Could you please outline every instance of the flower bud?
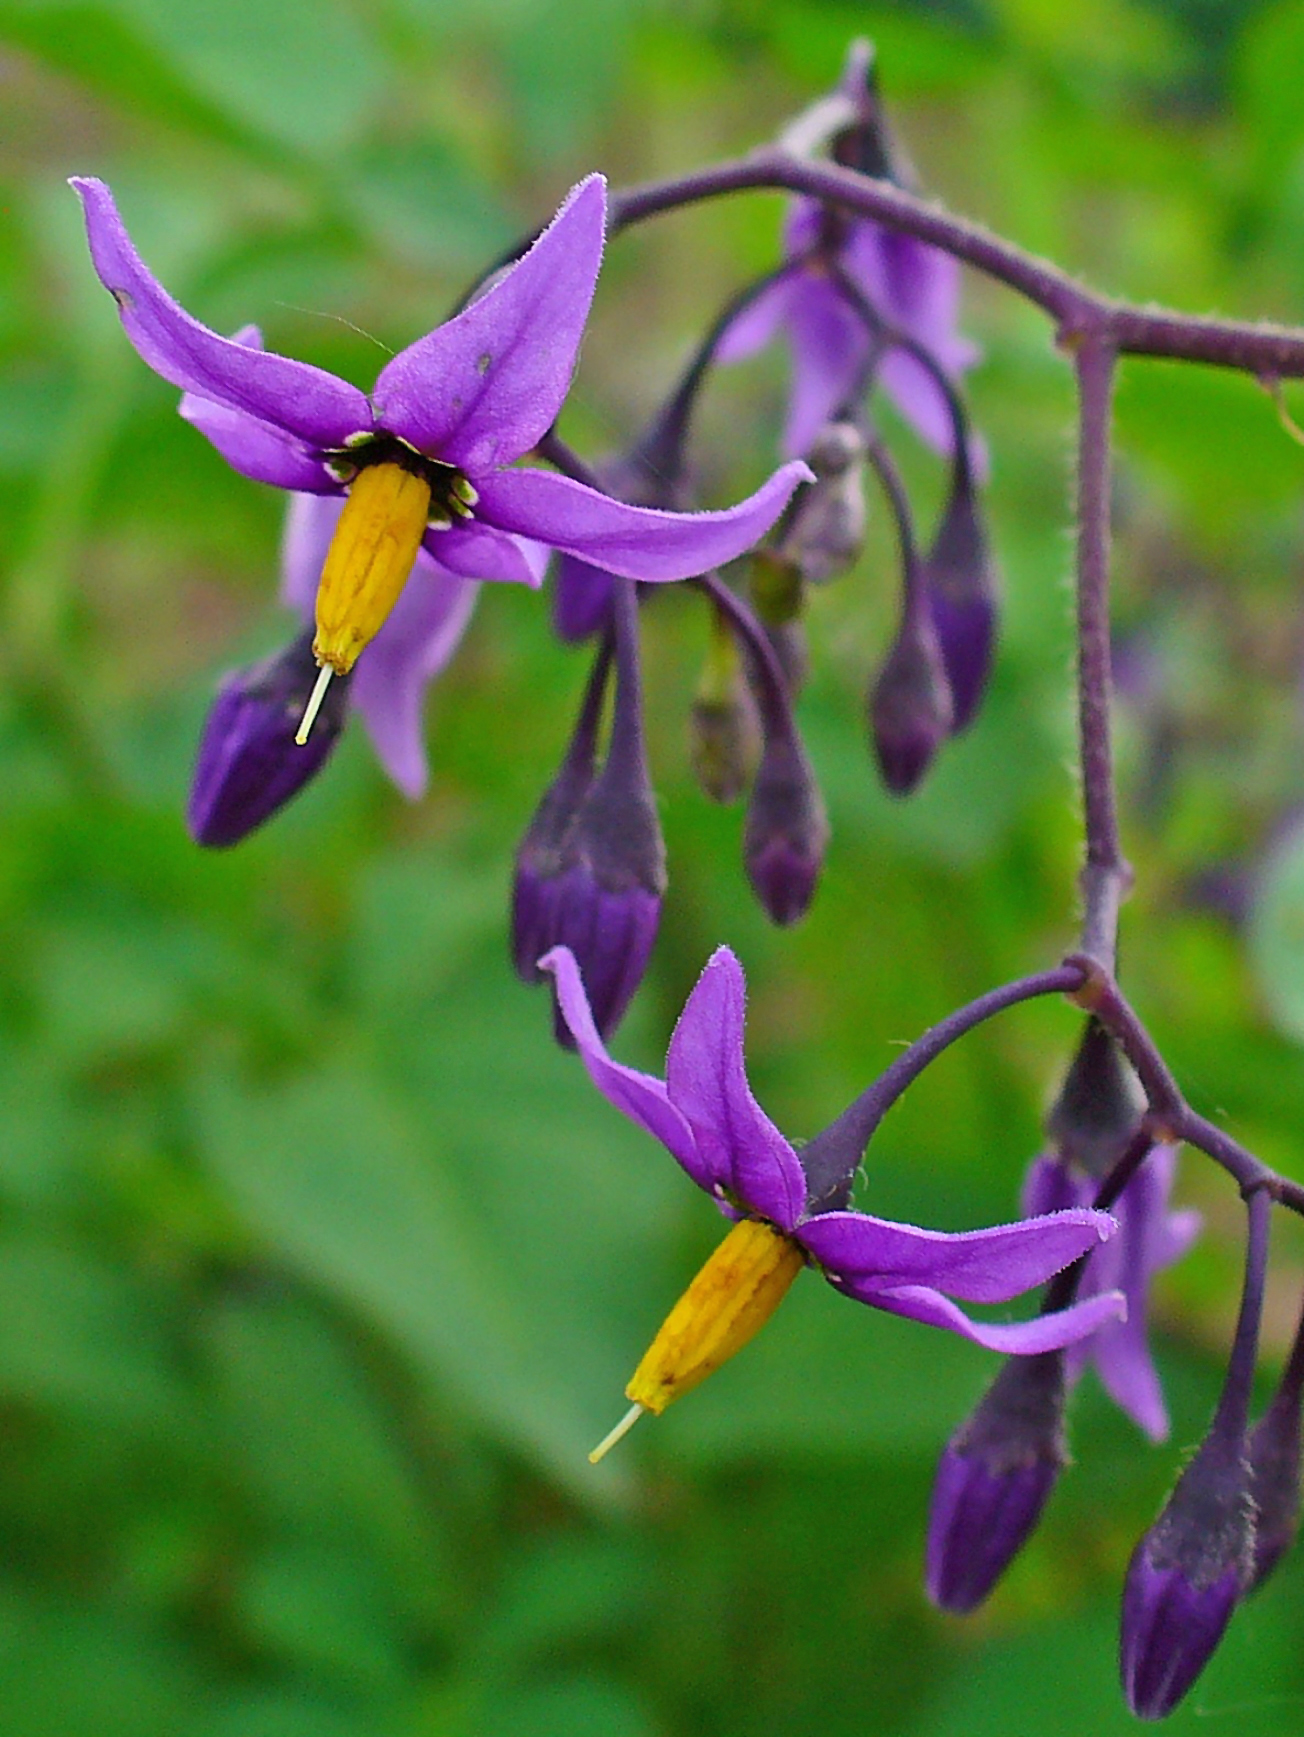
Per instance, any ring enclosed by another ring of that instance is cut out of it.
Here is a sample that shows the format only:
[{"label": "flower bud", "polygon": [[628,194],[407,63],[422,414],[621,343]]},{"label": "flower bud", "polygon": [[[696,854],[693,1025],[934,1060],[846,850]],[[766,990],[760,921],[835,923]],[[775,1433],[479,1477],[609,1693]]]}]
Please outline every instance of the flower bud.
[{"label": "flower bud", "polygon": [[816,480],[799,491],[774,552],[777,559],[795,568],[804,583],[821,584],[844,572],[856,562],[865,543],[866,507],[863,482],[864,438],[854,422],[834,420],[821,430],[807,456]]},{"label": "flower bud", "polygon": [[767,629],[780,627],[799,618],[804,606],[804,587],[800,568],[775,549],[759,549],[753,552],[749,565],[749,590],[752,603],[758,618]]},{"label": "flower bud", "polygon": [[1145,1096],[1137,1078],[1115,1042],[1094,1015],[1087,1020],[1079,1045],[1047,1119],[1047,1129],[1061,1156],[1095,1178],[1103,1179],[1112,1169],[1136,1131],[1145,1108]]},{"label": "flower bud", "polygon": [[1033,1530],[1066,1458],[1063,1425],[1066,1384],[1062,1353],[1010,1358],[970,1417],[953,1436],[940,1461],[932,1498],[926,1557],[926,1584],[930,1598],[941,1608],[963,1615],[983,1602]]},{"label": "flower bud", "polygon": [[770,919],[783,927],[796,922],[809,907],[821,870],[829,830],[822,797],[801,743],[794,733],[773,733],[768,737],[752,790],[744,831],[744,860],[749,882]]},{"label": "flower bud", "polygon": [[949,683],[935,629],[928,611],[908,605],[899,632],[871,693],[869,712],[873,745],[884,782],[893,795],[905,796],[917,787],[951,728],[952,704]]},{"label": "flower bud", "polygon": [[997,614],[996,584],[986,535],[981,520],[967,452],[959,453],[950,496],[931,550],[924,560],[923,575],[930,610],[951,691],[953,711],[950,728],[954,734],[966,728],[977,712],[990,672]]},{"label": "flower bud", "polygon": [[603,629],[609,621],[614,580],[610,573],[576,557],[562,554],[557,557],[552,584],[552,620],[555,633],[566,643],[578,643]]},{"label": "flower bud", "polygon": [[553,944],[557,883],[566,865],[563,851],[594,780],[593,762],[570,752],[541,800],[517,851],[512,896],[511,947],[514,969],[523,982],[542,982],[544,978],[536,963]]},{"label": "flower bud", "polygon": [[712,610],[709,646],[692,709],[690,724],[690,749],[693,771],[706,796],[720,803],[731,803],[741,795],[757,757],[759,741],[759,722],[755,703],[745,681],[734,633],[717,608]]},{"label": "flower bud", "polygon": [[1252,1475],[1251,1491],[1256,1511],[1252,1589],[1264,1582],[1293,1543],[1299,1527],[1301,1494],[1301,1404],[1299,1355],[1293,1356],[1271,1405],[1249,1435],[1248,1454]]},{"label": "flower bud", "polygon": [[[659,887],[638,878],[633,861],[622,864],[609,860],[601,870],[581,857],[550,884],[545,912],[548,928],[548,946],[567,946],[579,961],[597,1029],[605,1040],[616,1028],[645,973],[658,928],[665,879],[663,866]],[[559,1045],[574,1049],[574,1039],[554,1000],[554,1030]]]},{"label": "flower bud", "polygon": [[1254,1508],[1250,1489],[1252,1472],[1239,1437],[1229,1437],[1216,1426],[1182,1474],[1161,1515],[1137,1545],[1129,1567],[1123,1595],[1120,1661],[1123,1687],[1131,1709],[1139,1718],[1162,1718],[1172,1711],[1190,1688],[1216,1648],[1239,1599],[1251,1583],[1254,1565]]},{"label": "flower bud", "polygon": [[347,717],[349,677],[337,677],[328,689],[313,733],[303,746],[295,742],[296,730],[320,672],[312,651],[312,631],[305,631],[280,653],[225,678],[207,717],[199,746],[187,809],[187,825],[197,844],[217,848],[235,845],[285,805],[326,764]]}]

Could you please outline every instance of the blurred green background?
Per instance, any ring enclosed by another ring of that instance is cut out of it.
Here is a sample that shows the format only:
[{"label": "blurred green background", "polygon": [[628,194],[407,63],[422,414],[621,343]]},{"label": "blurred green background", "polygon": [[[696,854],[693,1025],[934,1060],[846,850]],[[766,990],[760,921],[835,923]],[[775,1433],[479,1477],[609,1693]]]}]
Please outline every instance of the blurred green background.
[{"label": "blurred green background", "polygon": [[[930,185],[952,204],[1119,294],[1253,317],[1304,319],[1304,5],[1253,0],[977,0],[859,7],[825,0],[257,0],[0,0],[0,1621],[0,1732],[6,1737],[871,1737],[1065,1737],[1130,1729],[1116,1686],[1113,1623],[1125,1560],[1211,1410],[1238,1285],[1240,1213],[1229,1188],[1188,1159],[1180,1190],[1209,1220],[1202,1251],[1163,1281],[1157,1306],[1174,1441],[1153,1451],[1085,1380],[1073,1411],[1075,1456],[1039,1535],[984,1613],[962,1624],[930,1611],[919,1587],[926,1496],[936,1452],[992,1373],[984,1353],[843,1301],[809,1278],[741,1359],[593,1472],[584,1453],[623,1410],[622,1385],[662,1315],[720,1232],[712,1207],[553,1049],[545,1003],[508,973],[503,919],[512,846],[561,751],[584,662],[552,642],[541,600],[491,588],[431,706],[432,792],[407,807],[352,729],[327,774],[273,826],[228,855],[197,851],[180,820],[194,744],[217,675],[286,637],[274,596],[281,500],[227,470],[129,348],[87,262],[67,173],[109,178],[146,257],[184,303],[220,330],[260,321],[270,345],[370,383],[381,355],[434,325],[472,274],[594,166],[621,182],[687,168],[763,139],[835,78],[849,36],[873,35],[900,131]],[[687,778],[684,720],[706,627],[695,598],[667,596],[647,618],[652,749],[673,874],[658,957],[617,1052],[651,1068],[708,949],[727,939],[750,970],[753,1078],[771,1114],[794,1135],[812,1134],[912,1037],[961,999],[1056,958],[1072,939],[1076,799],[1071,765],[1068,376],[1039,314],[973,281],[966,320],[986,351],[971,396],[994,457],[990,500],[1008,601],[999,668],[984,716],[908,805],[877,789],[863,742],[863,689],[891,631],[896,577],[881,524],[858,572],[816,598],[814,675],[801,712],[835,825],[823,890],[798,931],[768,931],[740,874],[738,812],[710,809]],[[1304,1113],[1304,777],[1300,757],[1301,453],[1253,382],[1172,366],[1128,364],[1119,391],[1118,574],[1126,843],[1140,871],[1123,941],[1127,981],[1196,1103],[1296,1175]],[[861,1204],[951,1229],[1008,1216],[1077,1026],[1068,1008],[1038,1005],[984,1030],[930,1073],[876,1140]],[[595,458],[633,430],[727,293],[773,260],[781,202],[766,195],[657,222],[612,247],[565,432]],[[1294,1560],[1245,1612],[1172,1729],[1273,1733],[1304,1727],[1304,1563]],[[699,450],[709,499],[732,499],[770,464],[785,376],[775,355],[713,386]],[[1279,1358],[1304,1276],[1301,1240],[1280,1229],[1267,1362]],[[925,517],[941,488],[935,463],[903,437],[896,444]]]}]

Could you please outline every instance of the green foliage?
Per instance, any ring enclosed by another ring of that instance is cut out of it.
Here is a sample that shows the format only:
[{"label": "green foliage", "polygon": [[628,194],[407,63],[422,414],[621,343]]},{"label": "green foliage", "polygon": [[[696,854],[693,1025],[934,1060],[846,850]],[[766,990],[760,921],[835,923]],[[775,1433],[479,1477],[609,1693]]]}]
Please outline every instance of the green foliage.
[{"label": "green foliage", "polygon": [[[458,9],[423,0],[0,0],[6,122],[0,169],[0,1245],[0,1737],[753,1737],[924,1737],[1126,1729],[1113,1680],[1113,1606],[1131,1542],[1154,1512],[1178,1456],[1148,1449],[1083,1385],[1073,1474],[988,1615],[962,1627],[929,1612],[917,1580],[933,1458],[989,1373],[979,1352],[841,1301],[807,1274],[765,1335],[705,1389],[591,1471],[584,1452],[620,1413],[622,1385],[658,1320],[720,1231],[715,1212],[552,1045],[546,998],[511,979],[502,936],[510,851],[558,756],[581,680],[536,599],[492,589],[430,707],[433,786],[422,808],[406,808],[351,731],[327,775],[265,833],[220,856],[192,848],[180,821],[194,740],[217,673],[276,643],[277,501],[234,475],[174,414],[174,395],[135,361],[90,273],[63,175],[104,173],[168,287],[222,329],[257,319],[275,345],[369,384],[383,353],[428,329],[480,269],[595,165],[626,181],[693,166],[764,139],[833,78],[848,35],[870,32],[911,153],[945,200],[1119,291],[1250,316],[1300,317],[1304,208],[1298,2],[978,5],[509,0]],[[1037,316],[973,283],[974,412],[993,453],[990,498],[1006,593],[1006,630],[990,704],[909,805],[874,788],[863,738],[863,692],[891,633],[897,576],[882,523],[858,572],[815,600],[813,677],[801,713],[836,829],[824,888],[798,931],[767,931],[741,876],[738,813],[708,808],[686,775],[684,713],[706,637],[697,604],[679,596],[648,612],[650,737],[673,877],[655,969],[617,1045],[622,1060],[659,1067],[671,1018],[711,946],[727,939],[747,960],[755,1083],[777,1122],[807,1136],[955,1001],[1054,959],[1071,938],[1076,844],[1070,750],[1066,372]],[[1266,394],[1245,381],[1130,363],[1120,392],[1117,521],[1125,831],[1139,874],[1125,939],[1130,983],[1191,1091],[1290,1171],[1304,1110],[1302,924],[1297,599],[1300,455]],[[1008,1215],[1076,1023],[1062,1008],[1012,1014],[945,1058],[881,1131],[859,1203],[951,1228]],[[629,432],[724,298],[774,257],[776,200],[658,224],[611,247],[568,429],[594,458]],[[1220,1191],[1193,1178],[1211,1233],[1158,1303],[1178,1448],[1199,1438],[1229,1331],[1236,1221]],[[1247,1734],[1279,1730],[1300,1695],[1298,1563],[1239,1620],[1183,1722],[1234,1709]],[[700,457],[721,500],[768,465],[784,375],[771,357],[713,385]],[[937,501],[937,466],[893,428],[916,500]]]}]

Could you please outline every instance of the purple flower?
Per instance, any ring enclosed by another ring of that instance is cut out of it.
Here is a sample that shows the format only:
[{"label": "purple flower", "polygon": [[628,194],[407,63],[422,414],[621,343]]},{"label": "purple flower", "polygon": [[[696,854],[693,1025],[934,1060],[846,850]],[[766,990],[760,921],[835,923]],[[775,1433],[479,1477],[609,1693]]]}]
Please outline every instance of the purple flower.
[{"label": "purple flower", "polygon": [[[852,299],[859,296],[882,322],[925,349],[944,373],[954,378],[977,359],[977,349],[957,332],[960,270],[954,258],[909,236],[822,207],[818,201],[804,197],[793,200],[785,226],[784,249],[791,268],[745,307],[717,347],[716,360],[729,363],[754,354],[783,328],[792,347],[793,375],[784,449],[804,455],[826,423],[862,390],[874,340]],[[906,351],[893,347],[878,364],[877,377],[904,416],[933,447],[944,452],[953,449],[953,421],[944,394],[925,366]],[[840,88],[864,117],[845,136],[846,152],[862,170],[898,178],[880,113],[870,57],[856,44],[848,58]],[[845,276],[851,295],[837,284]]]},{"label": "purple flower", "polygon": [[329,668],[344,674],[396,605],[422,545],[446,573],[465,579],[540,582],[518,539],[528,537],[622,575],[650,582],[684,578],[739,555],[771,525],[806,469],[787,465],[741,505],[722,512],[683,514],[629,506],[561,475],[509,468],[535,446],[555,420],[570,383],[601,260],[605,218],[605,183],[595,175],[577,186],[529,251],[463,311],[398,354],[382,371],[371,395],[318,368],[260,349],[254,328],[229,341],[197,322],[170,298],[140,260],[103,182],[77,178],[95,270],[116,300],[127,335],[148,365],[186,393],[182,411],[242,474],[295,492],[348,497],[326,560],[316,603],[320,698]]},{"label": "purple flower", "polygon": [[947,1329],[994,1350],[1031,1354],[1053,1350],[1090,1333],[1121,1312],[1122,1298],[1105,1295],[1025,1322],[990,1324],[969,1318],[951,1298],[983,1303],[1004,1302],[1041,1282],[1106,1239],[1115,1227],[1108,1215],[1076,1208],[1033,1220],[956,1234],[921,1229],[850,1210],[808,1211],[808,1182],[797,1151],[766,1116],[747,1085],[743,1051],[745,984],[741,967],[728,947],[715,951],[686,1004],[670,1041],[664,1082],[611,1059],[594,1024],[578,967],[568,949],[558,947],[539,962],[555,976],[558,1001],[590,1078],[613,1105],[663,1143],[688,1174],[737,1223],[666,1323],[679,1355],[695,1332],[707,1331],[707,1350],[687,1368],[652,1351],[627,1391],[637,1409],[658,1412],[747,1341],[773,1310],[802,1264],[815,1264],[841,1292],[874,1307]]},{"label": "purple flower", "polygon": [[[1176,1148],[1162,1144],[1153,1148],[1112,1208],[1120,1228],[1108,1245],[1092,1252],[1078,1289],[1080,1299],[1120,1289],[1127,1300],[1126,1317],[1108,1322],[1068,1352],[1069,1379],[1075,1378],[1090,1360],[1109,1394],[1153,1441],[1165,1440],[1169,1426],[1162,1391],[1147,1342],[1148,1297],[1152,1276],[1178,1260],[1187,1250],[1200,1229],[1200,1215],[1192,1210],[1170,1211],[1169,1200],[1176,1170]],[[1075,1171],[1057,1157],[1036,1159],[1025,1183],[1023,1206],[1029,1216],[1088,1205],[1096,1193],[1098,1181]]]}]

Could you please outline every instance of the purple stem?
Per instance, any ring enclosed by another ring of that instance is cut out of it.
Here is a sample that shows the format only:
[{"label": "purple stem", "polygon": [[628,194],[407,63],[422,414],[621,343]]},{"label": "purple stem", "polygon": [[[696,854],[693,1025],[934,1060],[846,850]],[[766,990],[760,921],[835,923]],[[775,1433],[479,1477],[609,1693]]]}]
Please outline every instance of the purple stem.
[{"label": "purple stem", "polygon": [[1266,1278],[1272,1200],[1266,1190],[1256,1189],[1246,1199],[1248,1226],[1245,1275],[1238,1319],[1226,1377],[1210,1433],[1220,1433],[1226,1440],[1240,1442],[1246,1432],[1257,1352]]},{"label": "purple stem", "polygon": [[1083,901],[1081,951],[1112,972],[1115,966],[1119,907],[1131,875],[1121,852],[1115,796],[1111,734],[1111,665],[1109,587],[1111,480],[1110,424],[1116,356],[1109,343],[1089,338],[1076,345],[1075,357],[1079,394],[1077,596],[1079,733],[1086,857],[1081,877]]},{"label": "purple stem", "polygon": [[615,193],[611,198],[609,231],[612,235],[650,217],[708,199],[749,190],[778,189],[814,197],[926,241],[1004,283],[1038,305],[1058,322],[1061,342],[1096,334],[1120,353],[1201,362],[1271,378],[1304,376],[1304,331],[1267,324],[1210,319],[1139,307],[1096,293],[1055,266],[889,182],[871,179],[841,165],[799,159],[771,145],[735,160],[681,176]]}]

